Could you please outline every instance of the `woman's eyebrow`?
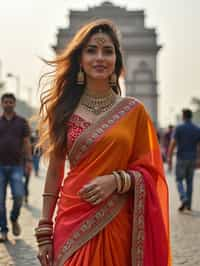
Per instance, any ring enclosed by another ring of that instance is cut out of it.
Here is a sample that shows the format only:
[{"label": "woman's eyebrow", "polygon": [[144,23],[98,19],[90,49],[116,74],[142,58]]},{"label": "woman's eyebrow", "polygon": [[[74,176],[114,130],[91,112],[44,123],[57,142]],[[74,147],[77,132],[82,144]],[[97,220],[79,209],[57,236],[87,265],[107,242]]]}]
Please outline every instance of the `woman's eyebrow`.
[{"label": "woman's eyebrow", "polygon": [[87,46],[86,44],[86,48],[89,48],[87,47],[92,48],[90,47],[94,48],[97,48],[97,45],[92,44],[88,44]]}]

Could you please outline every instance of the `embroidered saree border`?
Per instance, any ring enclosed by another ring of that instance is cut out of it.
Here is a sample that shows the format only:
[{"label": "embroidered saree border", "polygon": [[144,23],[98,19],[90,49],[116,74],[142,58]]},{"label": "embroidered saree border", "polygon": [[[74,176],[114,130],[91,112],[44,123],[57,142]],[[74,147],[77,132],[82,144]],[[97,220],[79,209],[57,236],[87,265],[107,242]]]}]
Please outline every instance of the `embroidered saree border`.
[{"label": "embroidered saree border", "polygon": [[91,146],[96,142],[98,138],[104,134],[107,129],[108,129],[124,115],[131,110],[131,108],[137,104],[136,100],[132,98],[121,98],[123,99],[119,102],[109,111],[96,122],[87,128],[80,136],[74,144],[69,154],[69,159],[71,163],[72,166],[74,166],[80,161]]},{"label": "embroidered saree border", "polygon": [[77,250],[89,240],[99,233],[108,223],[112,221],[112,220],[119,212],[124,205],[127,199],[127,195],[122,195],[114,194],[98,211],[80,225],[79,229],[72,233],[71,237],[70,237],[64,245],[54,264],[54,266],[63,266],[67,259]]},{"label": "embroidered saree border", "polygon": [[145,197],[145,187],[143,178],[141,173],[140,173],[136,171],[132,171],[134,175],[135,179],[135,183],[134,202],[133,223],[132,244],[132,253],[131,251],[132,259],[132,266],[143,266],[144,258],[144,239],[145,235],[144,220]]}]

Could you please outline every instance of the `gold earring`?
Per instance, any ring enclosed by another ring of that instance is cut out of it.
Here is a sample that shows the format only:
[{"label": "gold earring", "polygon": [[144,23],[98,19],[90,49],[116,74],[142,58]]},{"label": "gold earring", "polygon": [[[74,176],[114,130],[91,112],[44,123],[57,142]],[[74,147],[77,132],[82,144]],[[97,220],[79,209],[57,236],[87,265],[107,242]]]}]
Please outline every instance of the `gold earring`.
[{"label": "gold earring", "polygon": [[109,84],[113,87],[117,85],[117,77],[116,73],[113,72],[111,76],[110,77]]},{"label": "gold earring", "polygon": [[82,72],[82,68],[80,65],[80,69],[77,75],[77,82],[75,82],[79,85],[83,85],[85,82],[85,78],[83,70]]}]

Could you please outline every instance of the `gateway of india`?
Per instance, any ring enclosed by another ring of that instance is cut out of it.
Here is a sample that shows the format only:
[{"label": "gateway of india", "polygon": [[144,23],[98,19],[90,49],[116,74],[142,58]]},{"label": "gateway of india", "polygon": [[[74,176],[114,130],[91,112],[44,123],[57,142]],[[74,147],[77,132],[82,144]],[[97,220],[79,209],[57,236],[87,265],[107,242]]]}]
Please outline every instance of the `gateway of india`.
[{"label": "gateway of india", "polygon": [[106,1],[99,6],[89,7],[87,11],[71,10],[69,16],[69,27],[58,29],[57,38],[57,43],[53,48],[57,54],[62,50],[73,36],[76,31],[82,25],[91,20],[99,18],[108,18],[115,22],[119,29],[123,52],[126,71],[125,85],[126,89],[126,95],[135,97],[143,102],[150,114],[155,125],[158,126],[158,104],[157,71],[157,56],[158,52],[161,48],[161,46],[157,44],[157,36],[155,28],[147,28],[145,25],[145,15],[143,10],[128,10],[123,7],[117,6],[108,1]]}]

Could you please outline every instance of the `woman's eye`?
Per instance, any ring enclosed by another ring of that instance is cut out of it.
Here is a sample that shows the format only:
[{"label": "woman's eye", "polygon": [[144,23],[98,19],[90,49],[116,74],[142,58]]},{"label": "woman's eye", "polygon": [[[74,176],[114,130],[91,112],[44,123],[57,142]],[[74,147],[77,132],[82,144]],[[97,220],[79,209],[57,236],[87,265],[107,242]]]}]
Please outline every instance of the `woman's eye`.
[{"label": "woman's eye", "polygon": [[85,51],[88,53],[93,54],[97,51],[96,50],[92,48],[89,48]]},{"label": "woman's eye", "polygon": [[113,54],[113,50],[109,49],[110,50],[106,50],[103,52],[107,55],[112,55]]}]

